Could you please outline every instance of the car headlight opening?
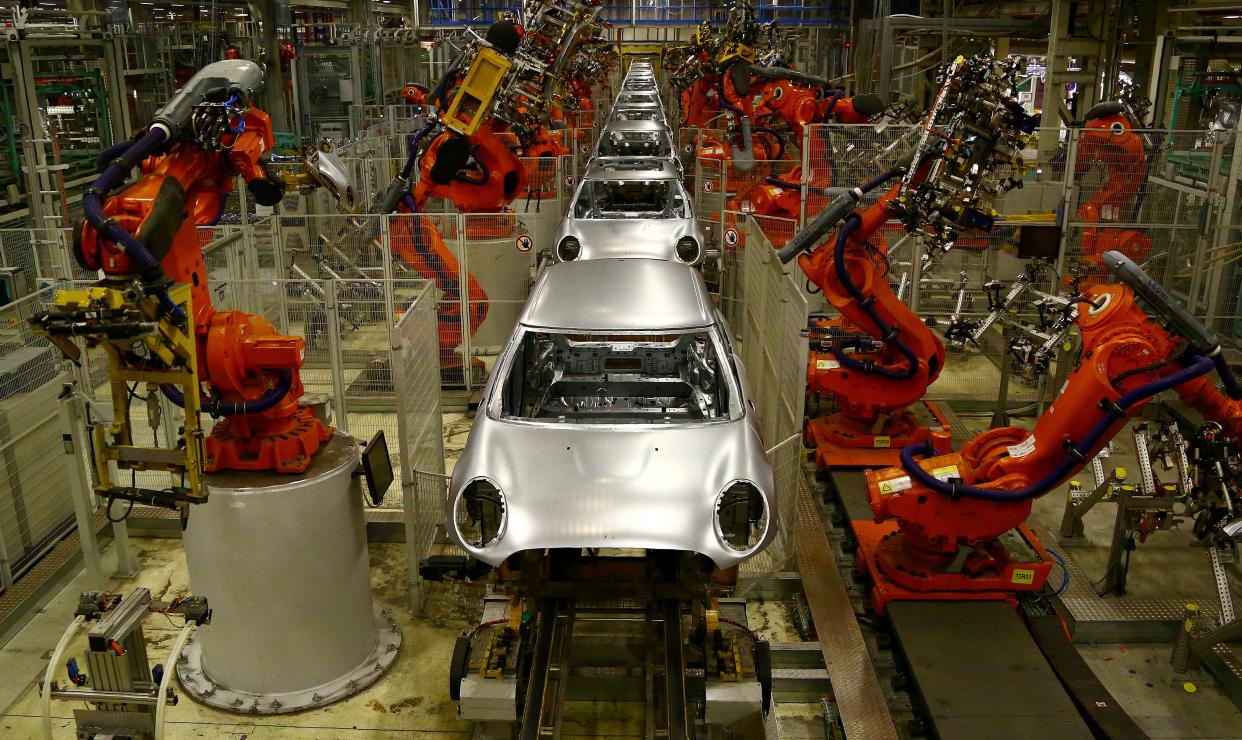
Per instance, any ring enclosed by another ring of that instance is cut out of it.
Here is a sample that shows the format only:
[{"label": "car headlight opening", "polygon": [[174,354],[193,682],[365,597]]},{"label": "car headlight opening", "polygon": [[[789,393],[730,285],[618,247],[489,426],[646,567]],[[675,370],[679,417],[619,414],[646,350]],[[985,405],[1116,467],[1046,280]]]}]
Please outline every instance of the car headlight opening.
[{"label": "car headlight opening", "polygon": [[496,544],[503,535],[507,524],[508,512],[505,496],[495,483],[485,478],[478,478],[468,483],[458,496],[454,505],[454,525],[462,542],[468,546],[478,549],[485,549]]},{"label": "car headlight opening", "polygon": [[581,244],[579,240],[572,236],[566,236],[559,244],[557,248],[557,257],[562,261],[566,262],[575,260],[581,255]]},{"label": "car headlight opening", "polygon": [[745,553],[754,550],[761,542],[767,531],[769,515],[766,498],[754,484],[746,481],[735,481],[719,494],[716,501],[714,516],[716,533],[721,543],[734,552]]}]

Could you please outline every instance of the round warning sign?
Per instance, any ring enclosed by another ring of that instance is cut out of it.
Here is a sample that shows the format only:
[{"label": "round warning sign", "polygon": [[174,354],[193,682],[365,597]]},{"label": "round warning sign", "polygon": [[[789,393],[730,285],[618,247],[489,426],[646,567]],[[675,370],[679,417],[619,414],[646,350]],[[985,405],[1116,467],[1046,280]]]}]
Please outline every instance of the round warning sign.
[{"label": "round warning sign", "polygon": [[576,184],[576,180],[575,176],[571,175],[566,175],[564,179],[565,185],[572,188]]},{"label": "round warning sign", "polygon": [[684,146],[684,150],[686,154],[692,154],[694,151],[693,144],[688,143]]},{"label": "round warning sign", "polygon": [[585,144],[580,144],[580,152],[583,154],[589,154],[589,145],[584,143]]},{"label": "round warning sign", "polygon": [[714,185],[713,181],[709,180],[705,180],[703,185],[704,191],[709,193],[714,191]]},{"label": "round warning sign", "polygon": [[528,235],[524,235],[517,236],[516,243],[516,247],[519,252],[526,253],[530,251],[533,247],[533,239]]},{"label": "round warning sign", "polygon": [[734,246],[738,243],[739,237],[737,230],[729,227],[724,234],[724,240],[727,246]]}]

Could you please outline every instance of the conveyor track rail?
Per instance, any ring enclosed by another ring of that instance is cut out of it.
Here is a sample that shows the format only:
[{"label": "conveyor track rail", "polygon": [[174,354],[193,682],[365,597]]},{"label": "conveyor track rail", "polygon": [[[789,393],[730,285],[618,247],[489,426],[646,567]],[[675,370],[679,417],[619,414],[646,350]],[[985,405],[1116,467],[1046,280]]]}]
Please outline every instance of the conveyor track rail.
[{"label": "conveyor track rail", "polygon": [[[675,600],[664,600],[647,605],[640,613],[646,624],[645,654],[643,664],[645,691],[645,737],[663,740],[693,740],[695,736],[695,714],[687,700],[682,604]],[[600,621],[584,614],[593,610],[589,607],[583,607],[571,599],[547,599],[539,611],[535,644],[520,731],[521,740],[559,740],[562,734],[569,688],[573,680],[573,652],[574,630],[580,616],[587,621]],[[621,610],[610,608],[606,612],[615,617]]]}]

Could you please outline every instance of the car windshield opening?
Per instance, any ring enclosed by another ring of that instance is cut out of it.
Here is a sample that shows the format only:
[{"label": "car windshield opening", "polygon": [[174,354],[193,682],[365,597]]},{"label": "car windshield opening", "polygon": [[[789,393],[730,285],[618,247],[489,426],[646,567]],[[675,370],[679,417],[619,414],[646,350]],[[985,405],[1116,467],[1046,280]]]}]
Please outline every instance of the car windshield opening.
[{"label": "car windshield opening", "polygon": [[623,109],[617,111],[614,115],[614,120],[619,121],[652,121],[659,120],[660,115],[659,111],[639,109]]},{"label": "car windshield opening", "polygon": [[665,424],[731,419],[730,396],[730,363],[721,364],[712,335],[706,330],[654,335],[580,334],[527,330],[522,336],[502,391],[501,413],[504,418],[553,421],[565,423],[632,423]]},{"label": "car windshield opening", "polygon": [[582,219],[628,218],[658,219],[673,218],[687,218],[686,203],[681,190],[673,180],[588,180],[583,185],[578,198],[574,205],[574,217]]},{"label": "car windshield opening", "polygon": [[599,157],[621,157],[670,158],[672,154],[671,142],[664,132],[605,131],[600,140],[599,147]]}]

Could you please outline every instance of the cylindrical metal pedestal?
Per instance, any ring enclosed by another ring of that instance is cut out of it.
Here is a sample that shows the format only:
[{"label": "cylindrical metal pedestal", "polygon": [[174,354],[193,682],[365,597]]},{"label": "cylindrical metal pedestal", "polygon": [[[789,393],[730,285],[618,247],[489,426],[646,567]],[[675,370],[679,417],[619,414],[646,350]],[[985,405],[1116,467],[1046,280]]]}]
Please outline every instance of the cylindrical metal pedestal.
[{"label": "cylindrical metal pedestal", "polygon": [[250,713],[283,713],[322,705],[350,696],[377,680],[396,658],[402,637],[393,620],[373,606],[359,479],[351,476],[357,465],[356,442],[339,432],[315,457],[310,469],[298,477],[266,472],[230,472],[207,475],[210,501],[192,509],[184,541],[193,593],[206,596],[213,610],[212,622],[199,630],[178,661],[177,675],[186,691],[204,703],[224,709]]}]

